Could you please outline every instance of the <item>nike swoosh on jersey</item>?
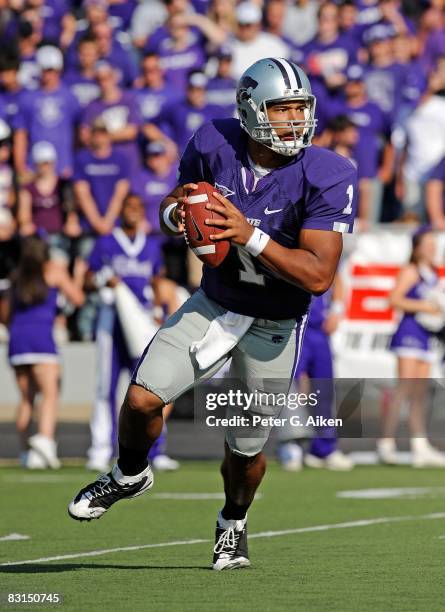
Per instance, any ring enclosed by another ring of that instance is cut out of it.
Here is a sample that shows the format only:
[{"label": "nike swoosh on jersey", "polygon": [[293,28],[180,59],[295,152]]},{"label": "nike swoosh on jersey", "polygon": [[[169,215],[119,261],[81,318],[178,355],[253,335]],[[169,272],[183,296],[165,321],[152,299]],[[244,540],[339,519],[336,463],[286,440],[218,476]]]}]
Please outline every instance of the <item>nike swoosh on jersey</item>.
[{"label": "nike swoosh on jersey", "polygon": [[193,216],[194,215],[191,215],[191,219],[193,224],[196,231],[196,235],[195,240],[200,241],[202,241],[204,237],[199,228]]},{"label": "nike swoosh on jersey", "polygon": [[269,210],[267,206],[264,211],[265,214],[268,215],[273,214],[279,212],[280,212],[284,209]]}]

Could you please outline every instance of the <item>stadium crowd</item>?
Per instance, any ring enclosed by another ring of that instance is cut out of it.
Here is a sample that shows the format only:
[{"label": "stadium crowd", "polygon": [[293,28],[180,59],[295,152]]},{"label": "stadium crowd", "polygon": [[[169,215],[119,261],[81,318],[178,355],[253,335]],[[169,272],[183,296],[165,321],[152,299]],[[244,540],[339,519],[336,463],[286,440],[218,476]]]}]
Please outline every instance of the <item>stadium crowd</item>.
[{"label": "stadium crowd", "polygon": [[[366,229],[371,223],[429,219],[438,230],[445,227],[443,199],[445,140],[445,3],[439,0],[417,2],[393,0],[294,1],[176,0],[125,1],[12,0],[3,2],[0,15],[0,122],[1,227],[2,253],[14,248],[8,241],[14,234],[23,237],[38,231],[46,235],[54,254],[70,260],[88,255],[96,237],[110,232],[117,222],[124,197],[130,192],[140,195],[146,210],[145,230],[158,233],[157,204],[174,184],[178,160],[190,136],[207,119],[234,115],[236,81],[247,66],[263,56],[284,56],[301,65],[309,74],[317,100],[317,144],[333,148],[355,162],[358,168],[360,197],[358,229]],[[87,322],[78,324],[74,333],[81,338],[92,337]]]},{"label": "stadium crowd", "polygon": [[[65,268],[73,283],[83,287],[89,257],[98,238],[109,235],[120,222],[123,204],[130,193],[139,197],[146,213],[141,228],[155,240],[161,240],[166,275],[181,285],[194,285],[187,272],[184,242],[159,237],[158,203],[174,187],[179,159],[194,131],[208,119],[234,116],[236,80],[257,59],[270,56],[285,57],[301,65],[309,76],[317,102],[316,144],[333,149],[356,164],[359,180],[359,211],[356,230],[366,230],[377,222],[429,221],[435,229],[445,229],[445,0],[247,0],[30,0],[0,0],[0,298],[7,293],[23,241],[36,233],[48,243],[52,261]],[[93,290],[80,309],[59,305],[59,330],[63,335],[68,320],[68,336],[76,340],[93,339],[97,297]]]}]

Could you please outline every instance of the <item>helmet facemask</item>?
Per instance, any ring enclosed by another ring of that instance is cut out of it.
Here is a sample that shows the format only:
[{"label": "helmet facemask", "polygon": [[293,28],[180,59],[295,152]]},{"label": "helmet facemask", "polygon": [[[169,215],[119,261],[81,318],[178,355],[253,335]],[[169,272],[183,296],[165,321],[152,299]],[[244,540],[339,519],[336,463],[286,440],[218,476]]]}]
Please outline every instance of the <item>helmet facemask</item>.
[{"label": "helmet facemask", "polygon": [[[271,149],[277,153],[286,156],[295,156],[303,148],[310,146],[311,142],[317,122],[314,117],[316,101],[312,94],[307,94],[299,96],[278,98],[280,99],[263,100],[256,110],[256,115],[259,123],[251,130],[250,136],[256,141]],[[268,105],[291,102],[300,102],[305,101],[304,115],[304,119],[298,120],[284,120],[282,121],[270,120],[268,114]],[[292,132],[292,138],[289,133],[289,140],[283,140],[279,135],[277,131],[283,129]]]}]

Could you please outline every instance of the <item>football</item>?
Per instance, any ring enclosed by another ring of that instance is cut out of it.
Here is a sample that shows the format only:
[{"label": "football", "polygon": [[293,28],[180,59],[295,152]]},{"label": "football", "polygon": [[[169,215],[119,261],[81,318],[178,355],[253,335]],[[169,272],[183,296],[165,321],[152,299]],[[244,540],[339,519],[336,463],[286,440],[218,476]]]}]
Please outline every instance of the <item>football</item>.
[{"label": "football", "polygon": [[225,217],[214,211],[207,210],[206,206],[209,202],[219,204],[212,194],[217,190],[207,182],[198,182],[198,189],[192,191],[187,194],[188,201],[184,206],[185,217],[184,222],[185,229],[184,233],[187,244],[191,249],[203,263],[211,267],[216,267],[220,265],[228,254],[230,248],[230,244],[229,240],[215,241],[210,240],[210,235],[216,234],[225,230],[205,224],[205,219],[210,218],[217,218],[222,219]]}]

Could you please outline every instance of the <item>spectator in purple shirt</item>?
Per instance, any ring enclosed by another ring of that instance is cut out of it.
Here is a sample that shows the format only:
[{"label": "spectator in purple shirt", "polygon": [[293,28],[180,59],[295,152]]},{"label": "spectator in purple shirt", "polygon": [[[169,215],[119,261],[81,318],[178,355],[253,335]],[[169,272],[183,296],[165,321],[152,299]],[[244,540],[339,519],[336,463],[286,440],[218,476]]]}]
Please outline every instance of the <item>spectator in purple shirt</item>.
[{"label": "spectator in purple shirt", "polygon": [[137,65],[129,49],[120,42],[114,34],[112,26],[107,21],[91,25],[90,32],[95,38],[97,42],[100,58],[109,62],[118,72],[119,78],[119,82],[126,86],[130,86],[136,78],[138,74]]},{"label": "spectator in purple shirt", "polygon": [[426,73],[420,61],[416,56],[413,47],[413,38],[406,33],[394,36],[393,43],[393,54],[395,61],[404,67],[406,75],[404,87],[402,93],[402,106],[397,113],[399,123],[403,124],[407,116],[414,110],[427,87],[427,82]]},{"label": "spectator in purple shirt", "polygon": [[344,72],[349,65],[356,62],[358,49],[357,43],[352,36],[346,33],[342,34],[340,30],[338,6],[333,1],[328,1],[320,7],[318,15],[318,34],[302,48],[305,56],[304,62],[307,67],[309,74],[320,79],[328,89],[337,89],[345,83]]},{"label": "spectator in purple shirt", "polygon": [[394,29],[380,23],[367,30],[364,36],[369,55],[369,62],[366,67],[365,78],[369,99],[377,104],[383,112],[390,114],[392,123],[396,122],[397,112],[400,106],[406,81],[406,72],[405,67],[394,61],[393,48]]},{"label": "spectator in purple shirt", "polygon": [[231,76],[232,70],[232,54],[229,47],[223,46],[217,54],[217,60],[218,62],[216,75],[208,81],[207,90],[207,101],[208,103],[221,109],[221,117],[233,117],[235,113],[236,91],[237,81]]},{"label": "spectator in purple shirt", "polygon": [[415,35],[416,31],[416,27],[413,21],[406,17],[403,13],[400,0],[379,0],[378,4],[381,16],[379,23],[392,26],[396,34],[408,34]]},{"label": "spectator in purple shirt", "polygon": [[74,54],[78,41],[86,35],[91,33],[93,27],[98,24],[103,23],[109,23],[113,29],[114,27],[113,21],[109,13],[109,4],[108,0],[82,0],[83,17],[77,20],[75,34],[68,50],[67,64],[71,66],[71,60]]},{"label": "spectator in purple shirt", "polygon": [[144,204],[146,214],[147,226],[148,231],[155,233],[160,233],[159,220],[159,203],[171,190],[176,185],[177,165],[172,163],[167,147],[163,141],[154,141],[147,144],[145,152],[145,167],[132,176],[130,190],[141,198]]},{"label": "spectator in purple shirt", "polygon": [[208,80],[204,73],[198,71],[190,72],[185,98],[182,102],[172,104],[165,108],[160,118],[160,126],[163,132],[177,144],[181,156],[189,140],[199,127],[204,123],[213,118],[217,118],[221,116],[221,109],[207,103],[206,96],[206,89]]},{"label": "spectator in purple shirt", "polygon": [[59,174],[66,178],[70,176],[73,168],[74,130],[79,117],[80,109],[76,99],[66,86],[61,83],[61,74],[63,66],[63,56],[60,50],[52,46],[42,46],[37,52],[36,56],[41,73],[39,90],[26,92],[21,99],[15,127],[16,127],[14,150],[16,169],[19,175],[24,176],[28,173],[32,161],[29,154],[33,144],[41,140],[49,141],[55,148],[57,152],[57,162],[56,169]]},{"label": "spectator in purple shirt", "polygon": [[86,144],[89,140],[90,126],[97,117],[102,117],[115,150],[125,154],[132,165],[140,165],[140,157],[136,139],[140,122],[139,110],[135,98],[134,92],[122,90],[118,85],[118,77],[115,68],[107,62],[101,61],[96,66],[96,77],[100,90],[100,97],[89,104],[82,114],[80,136],[82,143]]},{"label": "spectator in purple shirt", "polygon": [[19,77],[20,84],[28,89],[36,89],[39,85],[39,70],[36,59],[36,54],[37,46],[41,41],[41,33],[36,25],[24,19],[20,19],[17,28],[17,42],[20,62]]},{"label": "spectator in purple shirt", "polygon": [[[166,137],[159,128],[159,117],[167,104],[172,104],[181,100],[183,95],[165,81],[165,75],[160,63],[159,55],[150,53],[145,55],[141,62],[142,75],[135,83],[138,88],[135,91],[136,99],[138,104],[142,122],[141,131],[144,138],[149,141],[161,139]],[[176,154],[176,146],[172,141],[169,145],[172,153]]]},{"label": "spectator in purple shirt", "polygon": [[37,11],[42,21],[42,34],[45,41],[50,42],[55,45],[60,45],[63,49],[70,42],[75,31],[76,24],[74,16],[70,13],[70,3],[66,0],[26,0],[26,6]]},{"label": "spectator in purple shirt", "polygon": [[218,47],[225,41],[226,33],[217,25],[203,15],[184,13],[174,13],[169,17],[165,25],[157,29],[150,37],[144,51],[158,54],[161,59],[161,64],[165,72],[167,81],[179,91],[184,91],[188,73],[192,70],[199,70],[204,66],[206,59],[205,47],[208,42]]},{"label": "spectator in purple shirt", "polygon": [[79,40],[77,47],[77,57],[78,63],[70,69],[64,74],[63,79],[77,99],[80,106],[84,108],[93,100],[99,97],[100,91],[95,75],[95,68],[99,59],[99,52],[96,40],[92,35],[86,35]]},{"label": "spectator in purple shirt", "polygon": [[137,66],[126,34],[115,28],[115,23],[109,14],[109,8],[107,0],[86,0],[85,5],[85,19],[78,22],[77,33],[67,52],[66,63],[69,68],[77,67],[77,45],[80,39],[87,35],[93,36],[96,40],[99,52],[99,57],[110,62],[119,71],[119,82],[129,87],[137,76]]},{"label": "spectator in purple shirt", "polygon": [[363,26],[358,23],[358,19],[359,13],[358,8],[354,0],[343,0],[339,6],[339,23],[341,34],[347,34],[355,40],[360,47],[363,31]]},{"label": "spectator in purple shirt", "polygon": [[381,197],[383,184],[387,184],[392,180],[394,164],[394,152],[390,140],[390,120],[375,103],[369,101],[366,90],[363,68],[359,65],[351,65],[346,73],[345,96],[344,100],[331,103],[329,110],[331,116],[344,115],[352,121],[358,130],[358,138],[354,151],[354,157],[357,163],[359,184],[359,209],[358,216],[362,221],[362,227],[367,221],[378,222],[380,218]]},{"label": "spectator in purple shirt", "polygon": [[112,141],[106,123],[102,117],[96,117],[88,131],[88,148],[80,151],[76,156],[75,169],[73,177],[74,185],[74,192],[81,214],[81,223],[85,232],[91,235],[105,235],[111,232],[120,214],[122,203],[128,191],[129,183],[129,160],[123,153],[113,150]]}]

